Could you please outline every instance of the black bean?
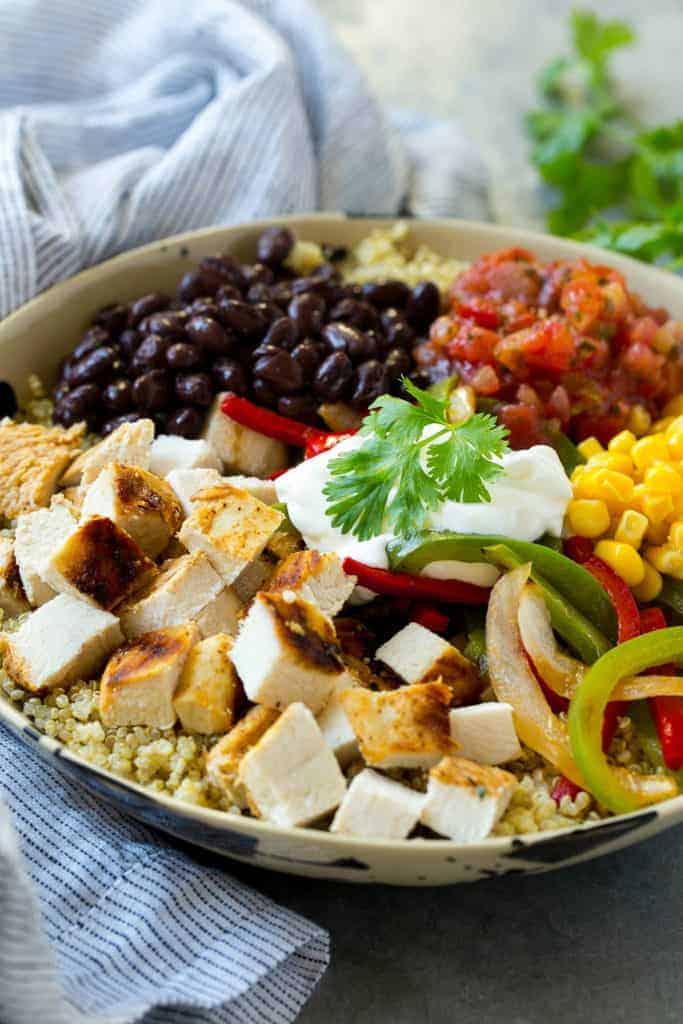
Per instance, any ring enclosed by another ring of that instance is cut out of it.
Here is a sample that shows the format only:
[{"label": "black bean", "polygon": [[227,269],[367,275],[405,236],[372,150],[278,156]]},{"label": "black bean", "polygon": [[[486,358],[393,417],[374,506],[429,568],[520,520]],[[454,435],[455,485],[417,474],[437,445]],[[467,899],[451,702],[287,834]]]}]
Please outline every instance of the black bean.
[{"label": "black bean", "polygon": [[100,326],[107,330],[111,336],[117,336],[125,329],[128,319],[128,310],[126,306],[122,304],[111,304],[100,309],[93,319],[93,324]]},{"label": "black bean", "polygon": [[206,297],[209,293],[199,270],[186,272],[181,279],[178,288],[178,296],[184,303],[189,303],[200,297]]},{"label": "black bean", "polygon": [[52,417],[53,422],[67,428],[80,421],[82,418],[72,407],[69,403],[68,395],[62,400],[54,404]]},{"label": "black bean", "polygon": [[127,369],[124,361],[118,354],[111,365],[110,371],[107,375],[107,378],[117,377],[123,375]]},{"label": "black bean", "polygon": [[67,373],[67,379],[70,384],[75,385],[92,382],[108,375],[116,359],[116,350],[111,346],[101,346],[90,352],[72,366]]},{"label": "black bean", "polygon": [[305,422],[316,422],[317,401],[312,396],[304,395],[288,395],[280,398],[277,404],[277,411],[284,416]]},{"label": "black bean", "polygon": [[313,385],[316,393],[322,398],[332,401],[342,398],[353,375],[353,369],[351,361],[343,351],[336,351],[326,357],[320,365],[315,375]]},{"label": "black bean", "polygon": [[7,381],[0,381],[0,417],[13,417],[17,411],[18,405],[16,395],[12,386]]},{"label": "black bean", "polygon": [[405,307],[405,314],[410,324],[418,331],[425,330],[440,313],[440,295],[438,287],[432,281],[424,281],[417,284],[412,290]]},{"label": "black bean", "polygon": [[268,344],[263,341],[261,343],[248,353],[249,357],[249,360],[252,364],[261,358],[276,355],[281,349],[277,346]]},{"label": "black bean", "polygon": [[413,329],[404,317],[397,316],[392,320],[385,323],[385,333],[387,340],[391,346],[400,346],[406,348],[410,348],[415,342],[416,337]]},{"label": "black bean", "polygon": [[367,407],[377,398],[389,389],[389,379],[385,367],[377,360],[369,360],[359,365],[356,371],[355,385],[349,400],[352,405],[357,408]]},{"label": "black bean", "polygon": [[219,358],[213,363],[212,372],[213,380],[217,388],[222,391],[231,391],[239,395],[245,395],[248,389],[247,378],[244,369],[238,361],[228,358]]},{"label": "black bean", "polygon": [[156,411],[165,409],[169,404],[171,397],[171,388],[168,374],[160,369],[152,369],[138,377],[133,384],[133,397],[137,406],[146,411]]},{"label": "black bean", "polygon": [[310,339],[306,339],[295,347],[292,351],[292,357],[301,367],[304,379],[307,383],[311,381],[319,365],[325,357],[326,351],[323,344]]},{"label": "black bean", "polygon": [[202,278],[210,290],[209,294],[214,294],[217,290],[225,285],[231,285],[242,291],[246,285],[245,278],[241,264],[230,253],[216,256],[207,257],[200,262],[199,267]]},{"label": "black bean", "polygon": [[346,351],[352,359],[365,358],[370,354],[374,354],[375,348],[372,337],[364,333],[357,328],[340,321],[327,324],[322,331],[322,339],[331,351]]},{"label": "black bean", "polygon": [[296,345],[297,337],[297,333],[293,321],[287,317],[280,317],[273,321],[263,339],[262,344],[270,345],[287,349],[291,349]]},{"label": "black bean", "polygon": [[262,302],[269,302],[271,297],[271,291],[268,285],[263,283],[255,283],[250,286],[246,294],[246,298],[248,302],[254,304]]},{"label": "black bean", "polygon": [[409,287],[402,281],[388,279],[390,280],[368,282],[362,286],[363,297],[377,308],[382,309],[390,307],[403,308],[411,294]]},{"label": "black bean", "polygon": [[265,355],[259,358],[254,365],[253,369],[254,377],[264,380],[277,395],[290,394],[300,389],[303,384],[303,375],[301,367],[292,357],[290,353],[278,347],[273,354]]},{"label": "black bean", "polygon": [[255,303],[252,308],[262,317],[265,324],[268,325],[275,320],[280,318],[284,315],[281,307],[271,301]]},{"label": "black bean", "polygon": [[160,292],[154,292],[143,296],[130,304],[128,319],[129,326],[135,327],[140,321],[156,312],[167,308],[170,301],[169,297]]},{"label": "black bean", "polygon": [[[191,305],[184,310],[188,318],[196,316],[205,316],[215,319],[218,315],[218,306],[214,299],[206,297],[201,297],[192,302]],[[241,298],[239,291],[231,286],[228,286],[235,294],[227,297]]]},{"label": "black bean", "polygon": [[259,379],[255,379],[252,384],[252,390],[254,399],[257,404],[270,408],[276,408],[278,401],[278,397],[265,380]]},{"label": "black bean", "polygon": [[102,327],[96,326],[86,331],[81,340],[74,349],[72,355],[73,362],[76,362],[95,349],[111,343],[111,338],[109,332]]},{"label": "black bean", "polygon": [[328,275],[322,272],[322,267],[319,268],[311,275],[294,279],[291,283],[292,294],[300,294],[306,292],[314,292],[322,296],[327,299],[336,300],[336,288],[332,287],[333,283]]},{"label": "black bean", "polygon": [[378,313],[370,303],[352,298],[346,297],[333,306],[329,315],[331,320],[346,322],[362,330],[378,327]]},{"label": "black bean", "polygon": [[100,400],[101,396],[101,392],[99,387],[92,383],[86,383],[75,388],[62,400],[63,404],[68,405],[75,415],[76,419],[84,419],[88,413],[96,407]]},{"label": "black bean", "polygon": [[169,367],[174,370],[182,370],[191,369],[199,365],[201,361],[201,353],[198,347],[188,343],[178,342],[171,345],[166,352],[166,362]]},{"label": "black bean", "polygon": [[[65,395],[69,393],[70,388],[67,382],[62,381],[54,388],[53,395],[54,402],[59,402]],[[3,381],[0,387],[8,387],[10,386]],[[15,413],[6,413],[3,411],[2,415],[12,416]]]},{"label": "black bean", "polygon": [[202,429],[204,417],[202,413],[197,409],[189,407],[183,407],[172,413],[168,418],[166,428],[169,434],[173,434],[188,438],[194,438],[198,437]]},{"label": "black bean", "polygon": [[166,365],[166,353],[169,346],[169,339],[160,336],[155,334],[151,334],[145,338],[139,346],[131,361],[131,371],[135,375],[150,369],[160,369]]},{"label": "black bean", "polygon": [[214,390],[210,375],[203,373],[196,373],[192,374],[182,374],[175,377],[175,394],[181,402],[202,407],[210,405],[213,398]]},{"label": "black bean", "polygon": [[200,348],[214,355],[226,355],[234,349],[235,345],[234,335],[230,334],[219,321],[207,316],[195,316],[187,323],[187,336]]},{"label": "black bean", "polygon": [[412,365],[412,360],[404,348],[396,347],[390,350],[385,359],[384,365],[389,379],[394,380],[403,375],[408,373]]},{"label": "black bean", "polygon": [[284,281],[279,281],[270,288],[270,292],[271,300],[282,307],[286,307],[292,299],[293,293],[290,280]]},{"label": "black bean", "polygon": [[130,359],[134,355],[142,340],[142,336],[134,329],[126,329],[120,335],[118,341],[119,348],[123,355]]},{"label": "black bean", "polygon": [[106,408],[118,413],[127,412],[133,406],[132,386],[130,381],[124,378],[120,378],[107,385],[103,392],[102,397],[103,404]]},{"label": "black bean", "polygon": [[323,326],[326,308],[324,299],[312,291],[294,295],[288,307],[288,315],[294,323],[299,340],[309,336],[319,334]]},{"label": "black bean", "polygon": [[291,231],[285,227],[271,226],[262,232],[257,243],[257,256],[259,261],[273,267],[277,267],[281,265],[290,253],[294,245],[294,237]]},{"label": "black bean", "polygon": [[242,266],[242,273],[247,286],[252,286],[256,284],[269,285],[274,283],[275,276],[271,267],[263,263],[258,262],[251,265]]},{"label": "black bean", "polygon": [[146,333],[157,334],[164,337],[172,337],[180,339],[184,336],[186,323],[188,319],[187,314],[182,310],[176,311],[165,311],[161,313],[154,314],[144,320],[144,329]]},{"label": "black bean", "polygon": [[132,423],[141,419],[143,414],[140,412],[129,412],[106,421],[101,429],[100,433],[104,436],[108,435],[125,423]]},{"label": "black bean", "polygon": [[[215,303],[218,304],[223,298],[224,300],[233,299],[240,301],[242,300],[242,293],[239,288],[232,284],[225,284],[220,287],[216,293],[215,298]],[[192,303],[193,309],[198,303],[213,300],[199,299]],[[207,314],[213,316],[213,312]]]},{"label": "black bean", "polygon": [[241,337],[252,338],[262,335],[266,331],[267,324],[260,312],[244,302],[230,299],[226,300],[221,299],[219,303],[219,312],[222,323]]},{"label": "black bean", "polygon": [[348,250],[345,246],[334,247],[327,245],[323,245],[323,253],[325,260],[331,263],[343,261],[348,255]]},{"label": "black bean", "polygon": [[157,436],[169,433],[167,428],[168,418],[168,413],[165,411],[156,411],[149,414],[149,418],[154,422],[155,428],[155,435]]}]

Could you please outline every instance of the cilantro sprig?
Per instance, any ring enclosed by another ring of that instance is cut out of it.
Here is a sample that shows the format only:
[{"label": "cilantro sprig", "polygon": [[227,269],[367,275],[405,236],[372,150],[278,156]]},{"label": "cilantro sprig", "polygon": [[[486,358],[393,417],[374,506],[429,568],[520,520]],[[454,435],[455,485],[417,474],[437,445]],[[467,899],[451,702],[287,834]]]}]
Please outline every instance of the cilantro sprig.
[{"label": "cilantro sprig", "polygon": [[428,514],[444,501],[487,502],[491,501],[488,486],[503,472],[498,460],[508,451],[507,432],[490,414],[475,413],[462,423],[450,423],[448,401],[419,388],[403,377],[402,386],[414,403],[385,394],[374,402],[359,432],[366,440],[358,449],[334,457],[329,464],[330,479],[322,490],[327,500],[327,513],[333,525],[344,533],[352,533],[363,541],[389,530],[398,536],[405,536],[422,527]]},{"label": "cilantro sprig", "polygon": [[539,74],[538,89],[542,106],[527,115],[526,125],[533,144],[531,159],[545,182],[552,187],[556,202],[547,215],[548,228],[556,234],[574,236],[649,262],[663,262],[676,269],[683,263],[683,121],[645,130],[623,105],[611,77],[609,63],[615,51],[636,41],[632,28],[621,20],[602,20],[590,11],[576,10],[571,15],[573,54],[552,60]]}]

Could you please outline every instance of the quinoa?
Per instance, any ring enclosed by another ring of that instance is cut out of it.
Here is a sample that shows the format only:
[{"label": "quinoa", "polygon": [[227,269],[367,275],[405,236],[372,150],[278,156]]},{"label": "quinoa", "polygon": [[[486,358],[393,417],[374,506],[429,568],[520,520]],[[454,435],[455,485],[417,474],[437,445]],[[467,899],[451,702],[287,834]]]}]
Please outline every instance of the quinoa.
[{"label": "quinoa", "polygon": [[341,267],[344,278],[350,282],[361,283],[386,278],[401,280],[412,287],[421,281],[430,280],[437,284],[443,296],[447,293],[455,276],[467,266],[466,262],[452,258],[445,258],[424,245],[416,246],[411,242],[409,226],[406,222],[398,222],[390,228],[377,228],[353,247]]}]

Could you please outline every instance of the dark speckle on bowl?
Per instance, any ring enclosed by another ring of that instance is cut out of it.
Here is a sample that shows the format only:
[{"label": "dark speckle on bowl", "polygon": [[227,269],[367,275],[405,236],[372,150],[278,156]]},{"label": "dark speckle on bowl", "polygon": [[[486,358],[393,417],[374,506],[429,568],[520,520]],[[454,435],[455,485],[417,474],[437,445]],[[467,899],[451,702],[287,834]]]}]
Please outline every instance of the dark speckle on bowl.
[{"label": "dark speckle on bowl", "polygon": [[190,253],[189,247],[185,245],[180,247],[179,253],[180,257],[185,258],[189,257]]},{"label": "dark speckle on bowl", "polygon": [[7,381],[0,381],[0,419],[7,416],[12,417],[16,412],[18,407],[15,393],[13,388]]}]

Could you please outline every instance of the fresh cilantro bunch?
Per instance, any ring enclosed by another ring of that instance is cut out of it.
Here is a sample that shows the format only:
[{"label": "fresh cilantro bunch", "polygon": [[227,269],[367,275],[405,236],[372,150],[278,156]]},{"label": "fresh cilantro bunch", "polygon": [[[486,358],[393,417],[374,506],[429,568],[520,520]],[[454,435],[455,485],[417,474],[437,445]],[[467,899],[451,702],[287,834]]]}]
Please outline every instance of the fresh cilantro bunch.
[{"label": "fresh cilantro bunch", "polygon": [[602,21],[592,12],[577,10],[570,16],[574,54],[553,60],[542,70],[537,83],[543,106],[527,115],[526,126],[533,143],[531,158],[544,181],[556,191],[557,203],[547,217],[548,228],[556,234],[575,236],[650,262],[667,262],[675,268],[683,261],[683,121],[645,131],[621,104],[609,73],[609,59],[615,50],[635,42],[633,30],[621,20]]},{"label": "fresh cilantro bunch", "polygon": [[448,401],[417,387],[405,377],[401,384],[414,403],[385,394],[374,402],[359,432],[366,440],[360,448],[334,457],[329,464],[330,478],[323,491],[327,501],[327,513],[335,527],[364,541],[389,530],[399,536],[405,536],[423,527],[427,514],[447,499],[466,502],[490,502],[487,486],[503,471],[496,459],[508,452],[507,431],[489,414],[475,413],[462,423],[450,423]]}]

